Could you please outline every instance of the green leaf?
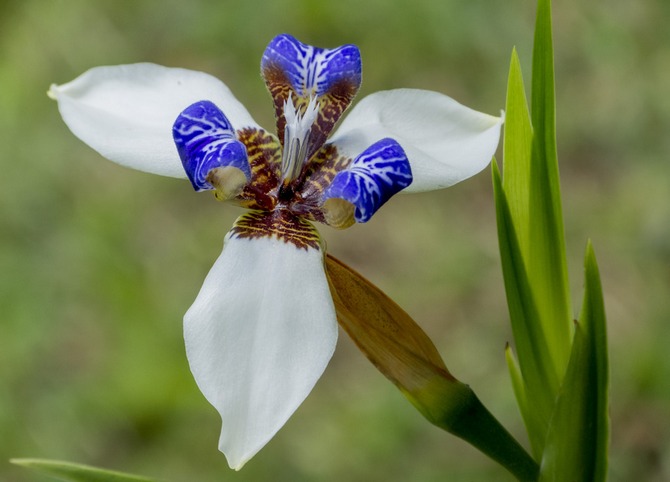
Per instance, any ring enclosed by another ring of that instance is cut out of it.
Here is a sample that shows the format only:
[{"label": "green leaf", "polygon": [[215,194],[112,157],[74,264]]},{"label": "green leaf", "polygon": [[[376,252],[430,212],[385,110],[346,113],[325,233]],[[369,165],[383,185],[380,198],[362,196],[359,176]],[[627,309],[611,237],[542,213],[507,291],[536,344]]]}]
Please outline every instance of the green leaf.
[{"label": "green leaf", "polygon": [[[539,457],[542,453],[546,432],[553,408],[555,398],[560,382],[555,368],[546,354],[548,351],[546,338],[539,320],[538,308],[533,294],[510,211],[506,195],[503,189],[497,164],[494,159],[492,167],[495,205],[502,267],[509,312],[519,360],[520,371],[524,384],[524,400],[519,400],[519,405],[527,427],[534,453]],[[534,403],[525,403],[526,398]]]},{"label": "green leaf", "polygon": [[528,410],[527,406],[528,402],[526,394],[524,381],[517,361],[510,345],[508,343],[505,349],[505,356],[507,365],[516,399],[521,413],[524,417]]},{"label": "green leaf", "polygon": [[589,385],[590,395],[589,399],[593,412],[593,417],[590,421],[593,435],[591,448],[593,455],[593,481],[606,480],[608,459],[610,429],[609,406],[609,364],[606,319],[604,300],[599,270],[591,242],[588,240],[585,263],[585,291],[583,304],[580,316],[580,322],[585,328],[588,335],[591,375],[596,379]]},{"label": "green leaf", "polygon": [[503,142],[503,152],[504,166],[503,187],[507,197],[513,222],[518,233],[520,248],[526,260],[530,255],[529,250],[530,219],[529,221],[530,185],[529,181],[531,157],[531,149],[533,134],[520,64],[516,50],[513,49],[508,78],[506,103],[505,128]]},{"label": "green leaf", "polygon": [[600,278],[594,253],[590,241],[587,246],[585,261],[585,291],[580,320],[576,327],[571,355],[563,384],[557,400],[556,407],[550,426],[543,460],[540,481],[550,481],[597,482],[606,480],[609,433],[608,398],[609,377],[605,312]]},{"label": "green leaf", "polygon": [[61,461],[24,458],[26,459],[10,459],[11,463],[32,469],[62,481],[69,482],[158,482],[153,479],[143,477],[84,465]]},{"label": "green leaf", "polygon": [[506,360],[519,410],[526,426],[534,455],[537,460],[541,459],[544,443],[546,430],[548,426],[544,421],[542,417],[542,413],[534,408],[535,403],[529,403],[524,380],[518,363],[510,346],[508,345],[505,351]]},{"label": "green leaf", "polygon": [[[553,48],[551,28],[551,6],[549,0],[538,0],[533,56],[531,108],[529,112],[519,60],[514,50],[511,57],[506,104],[506,121],[504,137],[504,174],[502,182],[495,180],[498,175],[494,168],[494,185],[501,256],[507,296],[523,388],[526,401],[517,398],[536,457],[541,455],[556,396],[568,362],[571,343],[571,305],[569,293],[556,147]],[[522,393],[519,383],[514,381],[516,395]],[[510,365],[511,376],[518,378]]]},{"label": "green leaf", "polygon": [[551,19],[551,0],[539,0],[536,22],[533,55],[531,109],[531,119],[534,132],[531,153],[530,175],[528,181],[529,191],[529,254],[526,258],[529,277],[538,305],[542,307],[540,317],[547,339],[549,353],[558,372],[558,376],[562,377],[569,357],[572,313],[569,290],[560,191],[556,145],[554,66]]}]

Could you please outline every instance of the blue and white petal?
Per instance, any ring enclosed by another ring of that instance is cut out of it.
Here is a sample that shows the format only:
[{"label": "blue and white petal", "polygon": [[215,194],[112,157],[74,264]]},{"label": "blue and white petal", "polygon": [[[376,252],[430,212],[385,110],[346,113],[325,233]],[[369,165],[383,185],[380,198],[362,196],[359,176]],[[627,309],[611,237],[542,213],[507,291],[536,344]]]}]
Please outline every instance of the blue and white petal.
[{"label": "blue and white petal", "polygon": [[99,67],[91,69],[67,84],[50,86],[49,96],[57,100],[62,117],[72,132],[83,141],[105,157],[121,165],[152,173],[181,178],[186,176],[172,138],[172,124],[182,110],[200,99],[209,99],[223,110],[235,130],[258,126],[248,112],[221,81],[205,73],[176,68],[170,68],[148,63]]},{"label": "blue and white petal", "polygon": [[302,43],[292,36],[287,34],[281,34],[274,38],[267,47],[263,55],[261,63],[261,71],[265,72],[270,69],[277,68],[282,72],[297,96],[301,97],[322,96],[328,93],[339,83],[343,81],[358,86],[361,82],[361,60],[359,48],[352,44],[344,45],[334,49],[327,49],[315,47]]},{"label": "blue and white petal", "polygon": [[308,395],[324,370],[334,351],[337,338],[337,324],[331,296],[323,267],[323,252],[317,247],[302,248],[278,238],[264,237],[243,238],[229,232],[222,253],[207,276],[200,292],[184,319],[184,332],[188,359],[197,384],[207,399],[219,412],[223,422],[219,445],[232,468],[239,469],[271,439]]},{"label": "blue and white petal", "polygon": [[292,104],[299,114],[304,114],[310,104],[315,101],[318,108],[318,115],[315,120],[308,139],[308,158],[321,147],[344,111],[347,109],[360,87],[362,69],[360,51],[355,45],[345,45],[332,49],[319,48],[304,44],[286,33],[274,38],[267,47],[261,61],[261,71],[268,89],[274,101],[278,136],[281,142],[284,143],[285,110],[289,96],[292,100]]},{"label": "blue and white petal", "polygon": [[503,119],[475,111],[460,104],[447,96],[435,92],[411,89],[399,89],[374,93],[361,100],[348,114],[330,140],[344,154],[354,156],[376,139],[390,137],[398,141],[405,151],[411,165],[414,181],[404,192],[420,192],[448,187],[476,174],[489,164],[498,145]]},{"label": "blue and white petal", "polygon": [[324,193],[324,203],[333,198],[345,200],[355,207],[354,214],[355,221],[361,223],[368,221],[377,210],[389,199],[399,191],[408,187],[412,182],[412,171],[406,155],[402,147],[394,139],[386,138],[375,143],[358,156],[354,160],[345,170],[339,172]]},{"label": "blue and white petal", "polygon": [[211,171],[218,168],[233,168],[239,170],[244,175],[243,182],[249,181],[251,177],[251,169],[249,164],[245,145],[237,139],[231,124],[222,111],[210,101],[200,101],[186,108],[177,118],[173,126],[173,137],[185,171],[193,186],[196,191],[216,189],[207,179]]}]

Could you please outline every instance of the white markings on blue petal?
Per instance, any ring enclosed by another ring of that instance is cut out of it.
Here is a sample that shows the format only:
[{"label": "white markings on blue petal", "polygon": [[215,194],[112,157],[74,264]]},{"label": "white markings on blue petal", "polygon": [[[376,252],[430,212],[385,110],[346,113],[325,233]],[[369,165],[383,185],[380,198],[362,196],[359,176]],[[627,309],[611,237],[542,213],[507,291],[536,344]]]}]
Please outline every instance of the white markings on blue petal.
[{"label": "white markings on blue petal", "polygon": [[333,49],[323,49],[304,44],[288,34],[282,34],[273,39],[264,52],[261,63],[262,70],[272,66],[277,66],[283,71],[296,93],[300,96],[307,97],[314,94],[320,96],[328,92],[338,82],[344,80],[357,86],[361,84],[361,62],[360,51],[355,45],[349,44]]},{"label": "white markings on blue petal", "polygon": [[196,191],[215,189],[206,179],[209,172],[214,168],[231,166],[240,169],[245,175],[248,181],[251,177],[251,171],[247,156],[246,148],[243,143],[237,140],[234,130],[223,112],[210,101],[199,101],[186,108],[178,117],[173,126],[173,137],[183,165],[188,177]]},{"label": "white markings on blue petal", "polygon": [[324,193],[323,200],[330,198],[339,198],[349,202],[355,206],[354,217],[356,221],[360,223],[368,221],[377,210],[389,199],[395,194],[412,183],[412,175],[410,165],[405,153],[401,146],[394,139],[386,138],[375,143],[358,156],[346,169],[338,173],[331,184]]}]

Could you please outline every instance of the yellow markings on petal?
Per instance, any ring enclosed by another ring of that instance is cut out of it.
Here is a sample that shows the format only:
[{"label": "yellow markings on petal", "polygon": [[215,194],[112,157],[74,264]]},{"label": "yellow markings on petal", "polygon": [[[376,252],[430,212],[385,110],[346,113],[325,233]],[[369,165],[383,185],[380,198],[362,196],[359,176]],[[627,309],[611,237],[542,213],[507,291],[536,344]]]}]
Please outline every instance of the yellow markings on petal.
[{"label": "yellow markings on petal", "polygon": [[277,200],[271,195],[278,185],[281,174],[281,147],[277,138],[273,135],[264,130],[255,128],[247,128],[237,132],[238,139],[246,146],[248,159],[251,170],[251,179],[244,188],[237,199],[237,203],[247,208],[254,209],[273,210]]},{"label": "yellow markings on petal", "polygon": [[284,70],[277,64],[272,63],[264,68],[262,74],[268,89],[273,99],[275,106],[275,113],[277,134],[283,146],[284,131],[286,120],[283,114],[284,104],[293,90],[290,82]]},{"label": "yellow markings on petal", "polygon": [[279,177],[281,164],[281,159],[280,146],[277,137],[262,129],[247,128],[237,132],[238,138],[247,148],[248,161],[250,165],[252,173],[252,182],[264,183]]},{"label": "yellow markings on petal", "polygon": [[320,97],[320,107],[319,111],[320,115],[315,124],[320,132],[316,137],[315,141],[323,143],[332,130],[334,125],[339,119],[351,103],[358,90],[358,86],[347,79],[343,79],[332,85],[329,91]]},{"label": "yellow markings on petal", "polygon": [[322,147],[310,161],[307,166],[303,174],[304,182],[301,188],[301,193],[305,199],[319,198],[330,184],[338,173],[346,168],[352,162],[351,158],[340,155],[334,145],[327,144]]},{"label": "yellow markings on petal", "polygon": [[231,236],[238,238],[256,239],[265,237],[275,239],[295,245],[298,249],[321,249],[321,239],[315,227],[307,221],[285,210],[277,210],[271,212],[253,211],[239,217],[236,221],[231,231]]}]

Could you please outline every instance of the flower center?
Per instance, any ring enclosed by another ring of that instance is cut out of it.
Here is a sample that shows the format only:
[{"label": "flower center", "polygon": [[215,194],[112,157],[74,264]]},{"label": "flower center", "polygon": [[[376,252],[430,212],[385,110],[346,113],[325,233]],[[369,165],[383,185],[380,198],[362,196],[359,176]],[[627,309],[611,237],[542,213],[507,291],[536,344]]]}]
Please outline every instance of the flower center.
[{"label": "flower center", "polygon": [[319,109],[319,105],[315,96],[311,96],[305,110],[301,113],[294,104],[290,95],[284,103],[284,115],[286,122],[284,132],[284,146],[282,154],[281,170],[282,174],[282,183],[285,185],[297,178],[300,174],[307,160],[307,156],[309,151],[309,135],[312,127],[318,115]]}]

